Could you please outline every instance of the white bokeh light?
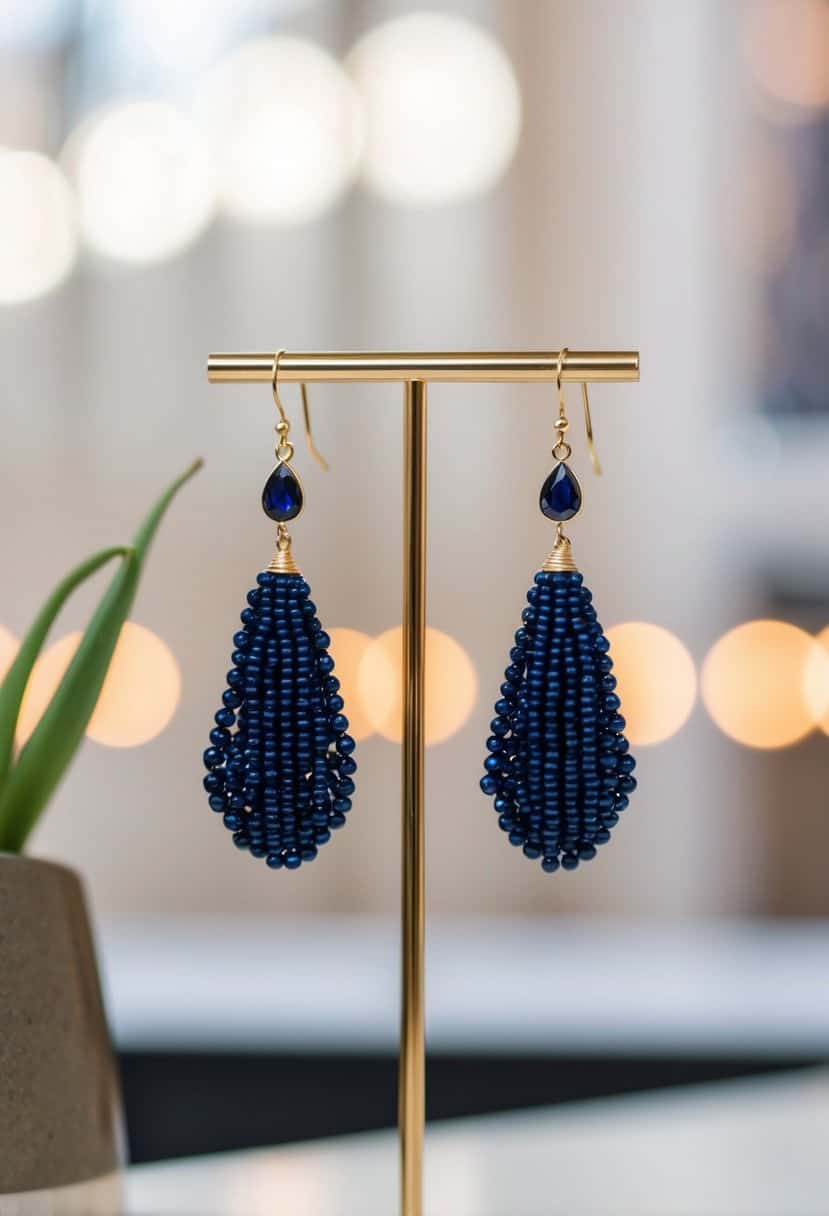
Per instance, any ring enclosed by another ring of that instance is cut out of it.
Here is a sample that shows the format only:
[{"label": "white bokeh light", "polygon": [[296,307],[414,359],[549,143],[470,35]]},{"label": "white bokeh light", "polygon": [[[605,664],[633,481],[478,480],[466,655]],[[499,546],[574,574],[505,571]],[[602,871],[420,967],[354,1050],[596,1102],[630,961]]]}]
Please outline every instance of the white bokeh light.
[{"label": "white bokeh light", "polygon": [[480,195],[496,183],[508,167],[517,146],[521,127],[521,94],[511,62],[493,36],[467,20],[451,15],[427,12],[409,14],[380,25],[357,42],[345,63],[364,101],[366,120],[366,146],[362,173],[368,186],[387,199],[404,204],[435,205],[457,202]]},{"label": "white bokeh light", "polygon": [[12,304],[39,297],[56,288],[67,276],[76,260],[78,243],[76,209],[72,192],[61,171],[51,160],[34,152],[0,149],[0,304]]},{"label": "white bokeh light", "polygon": [[222,204],[230,214],[248,221],[289,225],[311,221],[333,208],[353,182],[359,164],[363,127],[359,98],[344,71],[332,56],[311,42],[293,36],[273,36],[249,42],[228,56],[207,80],[202,106],[210,135]]},{"label": "white bokeh light", "polygon": [[77,191],[81,231],[86,242],[99,253],[128,263],[152,263],[171,257],[190,244],[205,228],[215,211],[216,191],[206,141],[196,124],[172,106],[161,102],[136,102],[108,107],[89,117],[69,139],[64,157]]}]

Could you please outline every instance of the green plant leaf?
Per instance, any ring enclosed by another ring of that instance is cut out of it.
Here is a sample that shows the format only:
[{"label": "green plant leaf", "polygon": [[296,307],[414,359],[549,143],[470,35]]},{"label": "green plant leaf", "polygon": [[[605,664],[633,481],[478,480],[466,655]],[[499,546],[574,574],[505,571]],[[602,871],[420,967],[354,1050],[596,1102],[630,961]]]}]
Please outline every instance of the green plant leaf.
[{"label": "green plant leaf", "polygon": [[81,563],[58,584],[44,605],[24,638],[12,663],[0,687],[0,792],[10,766],[16,729],[22,700],[29,677],[51,626],[73,590],[114,557],[126,555],[131,549],[127,546],[118,546],[103,550]]},{"label": "green plant leaf", "polygon": [[145,557],[158,526],[175,494],[202,465],[198,460],[169,487],[145,518],[109,587],[89,623],[78,647],[55,693],[8,775],[0,800],[0,849],[19,852],[42,810],[62,778],[82,740],[88,722],[94,709],[122,627],[133,603]]}]

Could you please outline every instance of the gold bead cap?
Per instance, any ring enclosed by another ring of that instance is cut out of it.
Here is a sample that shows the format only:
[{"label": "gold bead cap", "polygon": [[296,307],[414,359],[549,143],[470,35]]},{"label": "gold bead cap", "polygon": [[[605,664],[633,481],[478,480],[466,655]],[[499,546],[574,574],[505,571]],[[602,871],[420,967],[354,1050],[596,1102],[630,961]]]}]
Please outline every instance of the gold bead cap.
[{"label": "gold bead cap", "polygon": [[293,556],[290,535],[284,525],[280,524],[277,531],[276,550],[267,568],[268,572],[283,574],[300,575],[300,571]]},{"label": "gold bead cap", "polygon": [[289,549],[287,552],[281,551],[277,551],[268,565],[267,570],[274,573],[289,574],[299,575],[301,572],[294,559],[292,554]]},{"label": "gold bead cap", "polygon": [[577,572],[578,569],[572,555],[571,543],[568,537],[559,534],[551,551],[541,568],[543,572]]}]

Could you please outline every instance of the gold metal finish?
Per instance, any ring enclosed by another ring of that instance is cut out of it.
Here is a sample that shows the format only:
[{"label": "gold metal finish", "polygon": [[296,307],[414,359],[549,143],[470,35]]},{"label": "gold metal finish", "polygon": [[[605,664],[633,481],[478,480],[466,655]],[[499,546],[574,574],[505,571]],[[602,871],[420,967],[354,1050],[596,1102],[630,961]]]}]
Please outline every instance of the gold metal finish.
[{"label": "gold metal finish", "polygon": [[[286,432],[289,427],[289,423],[286,412],[279,395],[278,386],[278,382],[280,366],[280,360],[286,352],[283,350],[279,350],[272,356],[271,385],[273,398]],[[208,373],[208,379],[210,379],[209,372]]]},{"label": "gold metal finish", "polygon": [[278,463],[287,463],[292,460],[294,453],[294,448],[288,439],[290,428],[290,422],[280,397],[278,387],[280,361],[285,352],[280,350],[273,356],[273,368],[271,381],[272,395],[279,414],[279,419],[275,426],[277,440],[275,455]]},{"label": "gold metal finish", "polygon": [[405,1216],[422,1216],[422,1162],[425,1113],[424,970],[425,915],[425,863],[424,765],[426,518],[426,384],[416,380],[406,384],[404,402],[404,579],[403,602],[403,691],[401,927],[401,1022],[398,1106],[400,1145],[401,1213]]},{"label": "gold metal finish", "polygon": [[279,523],[277,527],[276,550],[267,568],[269,572],[289,574],[300,574],[300,570],[296,563],[292,553],[292,543],[290,533],[284,523]]},{"label": "gold metal finish", "polygon": [[602,475],[602,469],[595,446],[592,425],[587,384],[582,381],[581,389],[585,421],[585,426],[589,453],[594,470],[597,475]]},{"label": "gold metal finish", "polygon": [[552,454],[557,461],[563,462],[570,458],[572,450],[565,437],[570,424],[566,416],[565,402],[562,381],[565,360],[568,353],[568,347],[562,347],[557,357],[555,378],[558,402],[558,415],[554,423],[554,428],[556,432],[556,440],[553,446]]},{"label": "gold metal finish", "polygon": [[[210,354],[207,375],[210,383],[271,382],[281,422],[288,421],[278,395],[276,380],[303,383],[303,405],[310,451],[315,454],[303,382],[405,381],[403,668],[404,680],[402,772],[402,967],[399,1114],[402,1216],[422,1216],[422,1160],[425,1113],[424,972],[425,911],[424,720],[426,524],[426,382],[582,382],[588,440],[594,457],[586,383],[639,381],[639,355],[636,351],[562,352],[458,352],[418,353],[302,352]],[[569,540],[559,526],[555,544],[542,569],[576,571]],[[278,531],[277,551],[268,569],[278,572],[299,573],[290,549],[290,538],[283,524]],[[287,431],[276,425],[281,440],[287,438]],[[566,424],[557,430],[562,442],[567,429]]]},{"label": "gold metal finish", "polygon": [[[294,454],[293,445],[289,443],[287,437],[290,430],[290,423],[278,390],[278,381],[281,369],[281,361],[285,353],[283,349],[273,355],[271,383],[273,397],[280,416],[275,428],[279,439],[276,451],[277,459],[287,462],[291,460]],[[330,466],[316,445],[313,436],[306,383],[300,382],[300,389],[304,426],[309,452],[325,473],[330,470]]]},{"label": "gold metal finish", "polygon": [[[549,382],[555,379],[558,355],[548,352],[437,352],[425,353],[375,352],[279,352],[279,382],[367,381],[480,382]],[[628,351],[568,351],[561,378],[566,382],[635,382],[639,380],[639,352]],[[209,382],[273,382],[274,353],[218,353],[209,355],[207,370]]]},{"label": "gold metal finish", "polygon": [[545,572],[567,571],[574,572],[578,570],[572,555],[571,543],[559,526],[554,546],[541,568]]},{"label": "gold metal finish", "polygon": [[564,436],[569,426],[566,416],[565,401],[562,380],[566,358],[568,353],[568,347],[562,347],[557,356],[555,377],[558,403],[558,416],[554,424],[558,437],[554,450],[554,455],[557,447],[567,448],[566,455],[556,458],[562,460],[568,458],[571,450],[565,441]]},{"label": "gold metal finish", "polygon": [[[570,356],[568,348],[563,346],[557,355],[555,377],[558,400],[558,415],[554,425],[557,436],[552,452],[556,460],[563,461],[569,459],[572,449],[564,437],[570,425],[566,415],[565,401],[562,382],[566,363]],[[581,387],[586,432],[589,454],[595,473],[601,475],[602,471],[595,445],[592,424],[587,383],[583,379]]]},{"label": "gold metal finish", "polygon": [[313,435],[310,416],[310,411],[306,384],[301,381],[300,388],[304,425],[307,443],[310,454],[324,472],[330,471],[329,463],[316,446]]},{"label": "gold metal finish", "polygon": [[277,549],[274,555],[268,565],[267,570],[274,573],[298,575],[302,572],[297,565],[290,549],[283,551]]}]

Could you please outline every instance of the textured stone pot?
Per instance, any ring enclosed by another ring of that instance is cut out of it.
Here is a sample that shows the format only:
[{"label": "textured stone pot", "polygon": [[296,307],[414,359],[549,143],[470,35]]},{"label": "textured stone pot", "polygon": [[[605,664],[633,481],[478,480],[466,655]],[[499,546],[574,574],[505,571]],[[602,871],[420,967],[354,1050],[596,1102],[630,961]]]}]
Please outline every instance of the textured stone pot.
[{"label": "textured stone pot", "polygon": [[77,876],[65,867],[34,859],[0,854],[0,1214],[4,1216],[55,1213],[115,1214],[119,1209],[122,1144],[118,1082],[101,996],[94,949],[82,886]]}]

